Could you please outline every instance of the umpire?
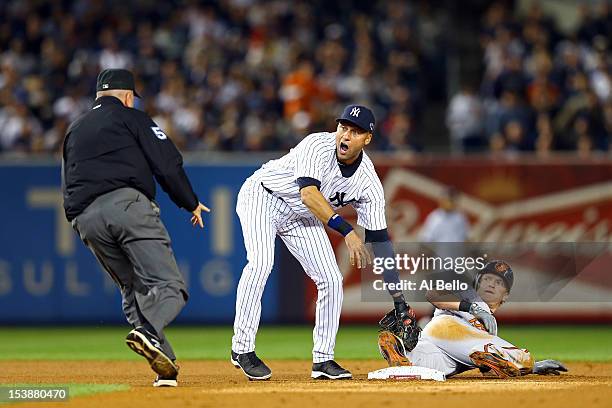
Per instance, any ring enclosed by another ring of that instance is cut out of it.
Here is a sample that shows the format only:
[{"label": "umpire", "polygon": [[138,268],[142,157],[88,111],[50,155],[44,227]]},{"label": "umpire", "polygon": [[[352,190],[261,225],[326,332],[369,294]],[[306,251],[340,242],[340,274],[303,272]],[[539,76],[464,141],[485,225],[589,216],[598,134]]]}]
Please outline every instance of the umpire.
[{"label": "umpire", "polygon": [[83,115],[69,126],[63,143],[62,184],[65,214],[80,237],[121,290],[123,310],[128,322],[135,328],[126,336],[126,343],[135,352],[145,357],[157,375],[154,386],[176,386],[178,371],[173,350],[162,330],[180,313],[188,298],[186,287],[174,257],[169,235],[159,216],[159,208],[155,202],[155,178],[176,205],[192,213],[191,223],[203,227],[201,212],[210,210],[200,203],[183,169],[182,157],[173,143],[145,112],[133,109],[135,92],[133,75],[129,70],[109,69],[101,72],[97,78],[96,99],[91,110]]}]

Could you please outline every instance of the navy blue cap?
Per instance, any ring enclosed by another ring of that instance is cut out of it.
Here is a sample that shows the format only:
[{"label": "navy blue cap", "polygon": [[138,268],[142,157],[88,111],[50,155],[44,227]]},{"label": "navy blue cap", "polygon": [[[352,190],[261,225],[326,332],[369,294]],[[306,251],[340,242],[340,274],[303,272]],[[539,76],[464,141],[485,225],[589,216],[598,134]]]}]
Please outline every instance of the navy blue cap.
[{"label": "navy blue cap", "polygon": [[375,118],[373,112],[368,108],[364,106],[360,105],[349,105],[344,108],[342,115],[335,120],[338,121],[345,121],[357,126],[360,128],[369,132],[373,132],[375,128]]},{"label": "navy blue cap", "polygon": [[108,69],[101,71],[97,78],[96,91],[100,91],[116,89],[127,90],[132,90],[137,97],[141,96],[136,92],[135,87],[133,74],[129,70],[121,69]]}]

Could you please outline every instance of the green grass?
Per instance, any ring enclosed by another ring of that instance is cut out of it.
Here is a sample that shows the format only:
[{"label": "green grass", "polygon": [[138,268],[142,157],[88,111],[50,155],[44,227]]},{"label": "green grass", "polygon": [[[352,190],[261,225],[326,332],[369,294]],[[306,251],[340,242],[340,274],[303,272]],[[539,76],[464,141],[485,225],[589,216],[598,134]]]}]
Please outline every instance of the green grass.
[{"label": "green grass", "polygon": [[[80,384],[76,383],[62,384],[25,384],[21,383],[17,384],[13,383],[8,383],[4,384],[0,384],[0,387],[20,388],[59,388],[68,387],[68,394],[69,398],[95,394],[128,390],[130,388],[126,385],[116,384]],[[0,404],[9,401],[1,400],[0,398]],[[3,393],[3,398],[8,396]]]},{"label": "green grass", "polygon": [[[123,341],[128,331],[128,327],[19,328],[0,327],[0,360],[137,360],[141,358],[128,350]],[[500,329],[500,336],[518,346],[529,349],[537,359],[553,358],[565,361],[612,361],[612,348],[608,346],[612,339],[612,326],[510,326]],[[203,327],[176,327],[168,329],[167,333],[180,359],[228,359],[232,332],[231,327]],[[260,329],[257,339],[257,353],[267,359],[311,359],[312,341],[311,326],[265,326]],[[379,359],[376,343],[377,329],[373,326],[352,326],[346,325],[341,327],[337,340],[336,355],[339,359]]]}]

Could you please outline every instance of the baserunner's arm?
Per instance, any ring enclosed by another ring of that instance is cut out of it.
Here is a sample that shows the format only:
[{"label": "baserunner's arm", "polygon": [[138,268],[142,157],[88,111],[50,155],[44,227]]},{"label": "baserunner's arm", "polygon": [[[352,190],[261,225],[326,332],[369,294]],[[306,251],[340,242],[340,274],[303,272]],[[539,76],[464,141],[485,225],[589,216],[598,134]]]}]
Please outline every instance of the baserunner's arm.
[{"label": "baserunner's arm", "polygon": [[[439,309],[446,310],[468,312],[481,321],[489,333],[495,335],[497,332],[497,323],[495,318],[489,310],[483,307],[484,303],[476,293],[475,289],[471,288],[466,291],[454,293],[444,291],[430,290],[426,293],[426,299],[434,306]],[[454,296],[459,300],[452,300]]]}]

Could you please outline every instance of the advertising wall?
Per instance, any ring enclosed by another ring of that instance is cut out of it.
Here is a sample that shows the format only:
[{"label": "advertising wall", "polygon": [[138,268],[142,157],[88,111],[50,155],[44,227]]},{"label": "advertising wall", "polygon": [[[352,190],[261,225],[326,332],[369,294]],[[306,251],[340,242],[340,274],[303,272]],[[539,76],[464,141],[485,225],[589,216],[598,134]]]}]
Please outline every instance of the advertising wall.
[{"label": "advertising wall", "polygon": [[[501,242],[511,244],[530,242],[608,242],[612,242],[612,161],[606,160],[585,162],[564,160],[464,159],[440,158],[424,159],[377,157],[375,162],[386,193],[389,230],[395,243],[418,242],[418,233],[426,216],[434,209],[443,190],[451,184],[461,192],[459,206],[471,222],[471,242]],[[0,204],[2,220],[0,227],[0,323],[90,323],[123,321],[118,291],[100,269],[63,217],[58,164],[4,164],[0,165],[0,178],[3,182]],[[162,191],[158,191],[158,199],[180,268],[187,280],[191,294],[190,302],[178,319],[184,322],[229,323],[233,318],[236,285],[246,260],[240,225],[234,211],[236,195],[242,182],[259,164],[254,163],[237,165],[188,165],[187,171],[201,200],[214,210],[207,218],[204,231],[190,227],[189,214],[176,208]],[[602,296],[612,300],[609,251],[590,265],[590,272],[572,280],[580,300],[559,304],[552,302],[517,302],[504,306],[501,318],[508,320],[527,317],[550,320],[570,316],[587,321],[597,321],[612,317],[610,303],[601,301]],[[264,294],[263,320],[268,322],[309,321],[313,313],[316,291],[296,261],[279,245],[276,261]],[[391,306],[389,302],[362,302],[361,273],[350,267],[343,240],[335,233],[330,233],[340,267],[345,277],[344,320],[373,322]],[[525,263],[524,258],[514,266],[519,294],[521,274],[537,273],[537,262]],[[430,307],[425,303],[415,305],[420,314],[429,313]],[[354,212],[346,208],[343,213],[354,223]]]},{"label": "advertising wall", "polygon": [[[530,298],[521,295],[538,276],[559,272],[566,266],[549,256],[535,256],[533,251],[524,251],[511,259],[515,277],[515,286],[507,304],[500,311],[499,316],[504,320],[595,321],[612,319],[612,258],[610,250],[612,241],[612,163],[608,160],[581,161],[577,159],[525,159],[488,157],[475,159],[454,158],[409,160],[379,160],[376,167],[385,190],[389,230],[394,243],[414,243],[419,241],[419,232],[427,215],[437,207],[438,201],[448,186],[454,186],[460,193],[458,207],[470,220],[470,245],[490,248],[490,243],[496,243],[497,250],[489,254],[489,258],[503,256],[505,250],[536,242],[539,248],[550,249],[553,244],[563,243],[564,257],[566,263],[572,263],[572,279],[565,279],[559,296],[551,298],[538,297]],[[345,279],[345,298],[342,317],[347,320],[372,321],[390,308],[390,302],[362,302],[362,281],[360,273],[349,266],[344,243],[335,235],[330,233]],[[431,306],[422,302],[414,306],[422,314],[431,313]],[[354,213],[347,210],[346,215],[350,218]],[[311,298],[315,295],[310,287]]]},{"label": "advertising wall", "polygon": [[[5,166],[0,166],[0,177],[3,181],[1,205],[2,219],[0,238],[0,323],[91,322],[123,322],[119,291],[100,269],[89,251],[81,242],[64,217],[60,187],[59,165]],[[187,169],[200,200],[212,208],[213,212],[205,218],[205,229],[193,228],[189,221],[190,214],[177,208],[159,188],[157,198],[161,208],[163,220],[170,234],[178,264],[188,283],[191,299],[177,321],[187,322],[228,322],[233,320],[236,284],[245,261],[245,252],[239,223],[235,213],[235,199],[242,181],[252,173],[254,166],[191,166]],[[275,321],[278,314],[277,274],[272,274],[265,293],[263,321]]]}]

